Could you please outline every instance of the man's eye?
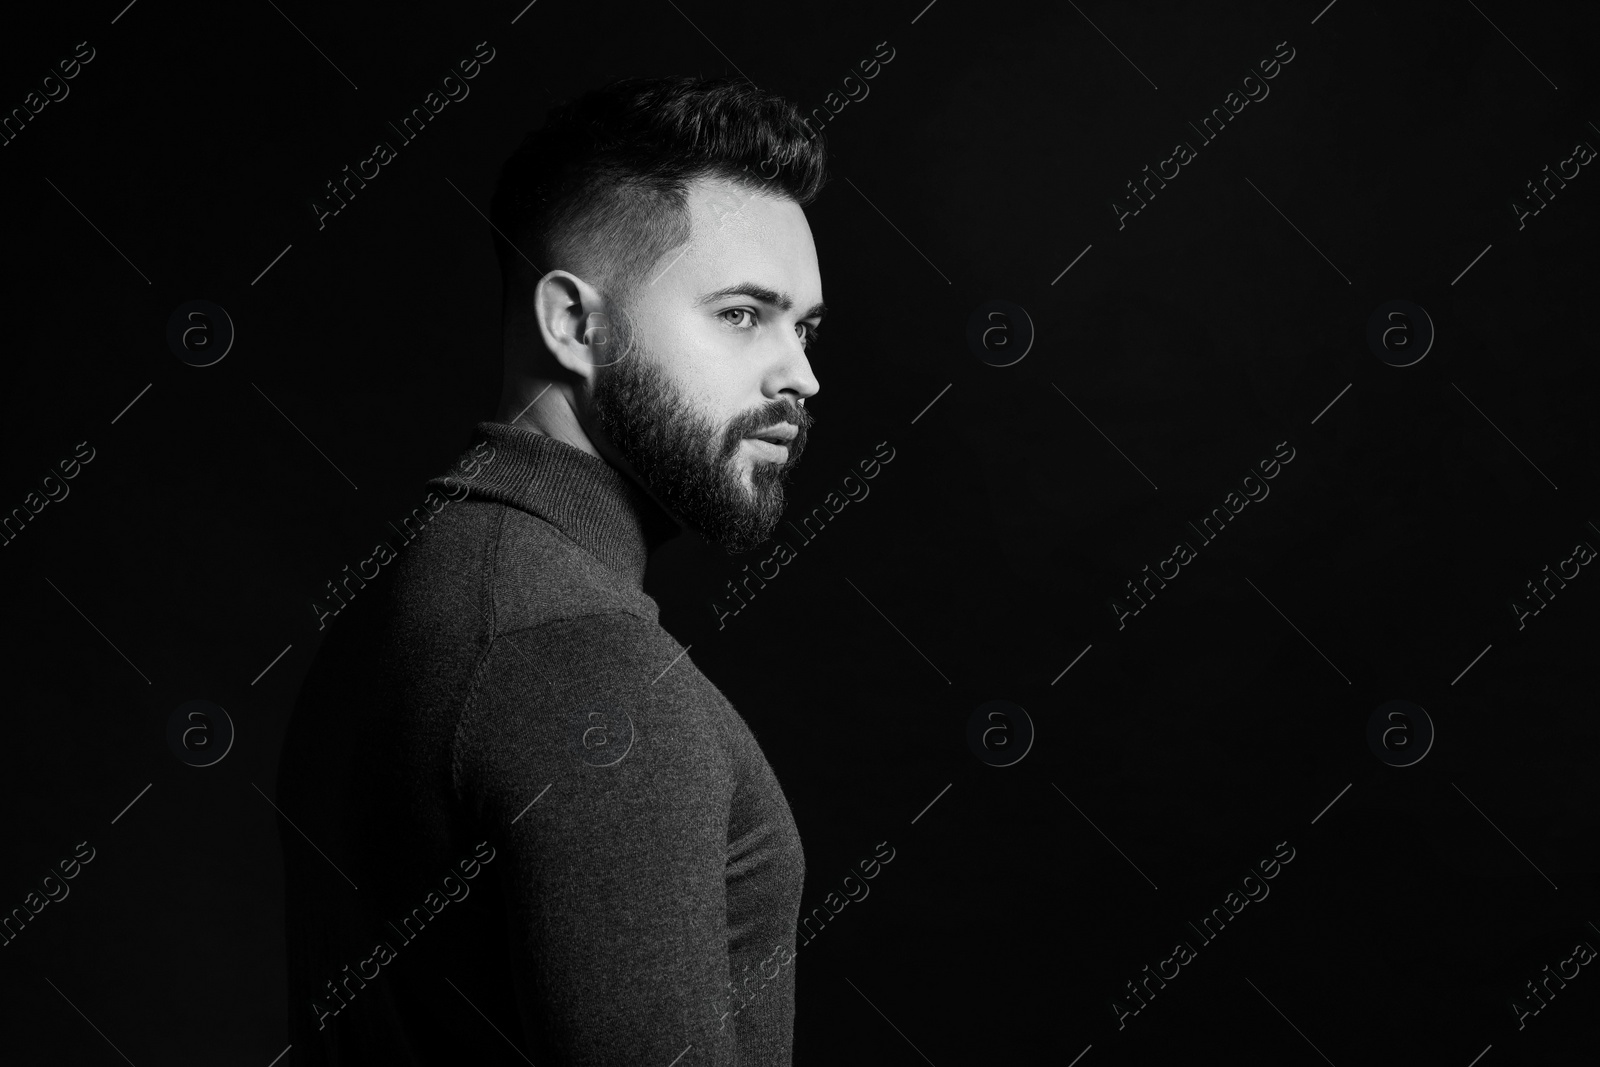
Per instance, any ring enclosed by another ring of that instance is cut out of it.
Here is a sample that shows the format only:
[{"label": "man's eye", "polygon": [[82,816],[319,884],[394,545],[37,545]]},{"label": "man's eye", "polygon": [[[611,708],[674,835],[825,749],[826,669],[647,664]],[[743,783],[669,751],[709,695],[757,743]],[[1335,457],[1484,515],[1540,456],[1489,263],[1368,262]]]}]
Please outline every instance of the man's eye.
[{"label": "man's eye", "polygon": [[[732,315],[745,315],[750,317],[750,325],[754,325],[754,316],[750,309],[744,308],[734,308],[725,311],[719,314],[723,316]],[[748,327],[742,326],[737,327],[743,329]],[[730,325],[738,325],[731,322]]]},{"label": "man's eye", "polygon": [[808,350],[820,341],[820,332],[818,328],[808,323],[801,323],[796,326],[805,330],[803,337],[805,342],[805,346]]}]

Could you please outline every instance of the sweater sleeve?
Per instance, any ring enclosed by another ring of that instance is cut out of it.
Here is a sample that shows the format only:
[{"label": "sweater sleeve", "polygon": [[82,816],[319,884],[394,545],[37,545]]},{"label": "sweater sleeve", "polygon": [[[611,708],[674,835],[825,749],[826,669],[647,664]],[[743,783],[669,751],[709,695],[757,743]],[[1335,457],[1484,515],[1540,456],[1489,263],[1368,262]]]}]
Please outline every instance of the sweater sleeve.
[{"label": "sweater sleeve", "polygon": [[498,635],[490,645],[454,745],[458,796],[474,825],[505,851],[495,866],[502,885],[513,988],[530,1056],[537,1064],[570,1067],[634,1064],[733,1064],[737,1030],[727,1022],[729,966],[726,872],[733,776],[727,735],[706,681],[687,672],[660,674],[682,650],[663,632],[627,615],[610,613]]}]

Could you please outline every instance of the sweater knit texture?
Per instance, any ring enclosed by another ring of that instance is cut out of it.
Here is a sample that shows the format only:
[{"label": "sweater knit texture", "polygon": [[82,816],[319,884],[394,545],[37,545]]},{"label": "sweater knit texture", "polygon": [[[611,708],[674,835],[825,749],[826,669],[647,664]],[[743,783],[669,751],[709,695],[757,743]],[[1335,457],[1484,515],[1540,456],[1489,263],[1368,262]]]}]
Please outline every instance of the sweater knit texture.
[{"label": "sweater knit texture", "polygon": [[317,1065],[536,1064],[540,1067],[790,1065],[792,1056],[796,925],[805,869],[801,844],[785,795],[748,725],[659,623],[659,606],[642,588],[647,556],[678,527],[650,497],[610,464],[568,444],[512,425],[485,421],[452,473],[430,480],[427,502],[337,587],[342,599],[315,609],[328,634],[300,691],[287,731],[276,784],[284,855],[291,1059]]}]

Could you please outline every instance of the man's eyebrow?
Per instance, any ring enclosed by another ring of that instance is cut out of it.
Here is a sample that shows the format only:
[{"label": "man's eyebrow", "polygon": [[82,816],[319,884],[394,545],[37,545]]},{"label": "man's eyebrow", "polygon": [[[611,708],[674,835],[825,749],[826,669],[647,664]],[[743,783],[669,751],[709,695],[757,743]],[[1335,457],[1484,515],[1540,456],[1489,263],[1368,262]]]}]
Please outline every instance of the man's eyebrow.
[{"label": "man's eyebrow", "polygon": [[[725,287],[705,295],[697,300],[695,306],[700,307],[733,296],[746,296],[778,308],[786,312],[794,308],[794,300],[788,295],[756,283],[745,282]],[[828,310],[825,305],[819,302],[806,311],[802,319],[820,319],[825,316]]]}]

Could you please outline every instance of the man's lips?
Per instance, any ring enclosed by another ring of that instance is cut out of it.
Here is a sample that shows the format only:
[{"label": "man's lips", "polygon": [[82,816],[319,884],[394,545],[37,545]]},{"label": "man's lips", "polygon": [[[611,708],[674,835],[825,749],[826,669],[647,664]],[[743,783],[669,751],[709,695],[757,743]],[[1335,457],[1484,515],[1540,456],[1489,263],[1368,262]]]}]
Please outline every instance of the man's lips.
[{"label": "man's lips", "polygon": [[776,443],[762,438],[750,437],[745,439],[759,454],[778,461],[786,460],[789,455],[788,445]]},{"label": "man's lips", "polygon": [[798,434],[798,428],[790,423],[783,423],[751,435],[751,439],[758,439],[781,445],[786,445],[793,441]]}]

